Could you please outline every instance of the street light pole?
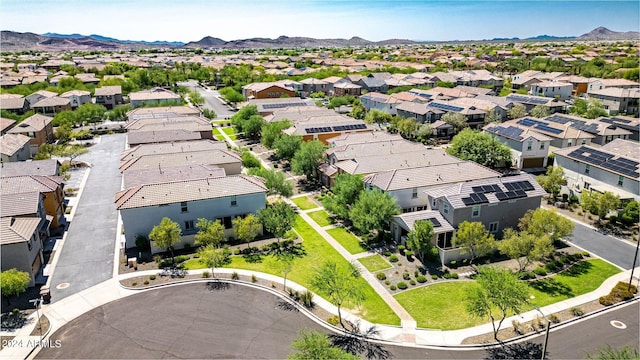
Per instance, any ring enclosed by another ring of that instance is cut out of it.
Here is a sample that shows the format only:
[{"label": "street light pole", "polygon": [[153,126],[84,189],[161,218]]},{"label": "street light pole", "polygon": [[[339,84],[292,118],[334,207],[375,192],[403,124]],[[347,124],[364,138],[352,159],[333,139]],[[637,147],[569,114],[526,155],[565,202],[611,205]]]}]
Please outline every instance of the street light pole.
[{"label": "street light pole", "polygon": [[640,240],[638,240],[637,243],[634,257],[632,269],[630,279],[628,285],[628,290],[630,290],[635,269],[638,256],[638,252],[640,247]]},{"label": "street light pole", "polygon": [[29,302],[34,304],[36,311],[36,312],[38,319],[38,324],[40,336],[40,343],[42,343],[42,330],[39,312],[39,305],[42,300],[42,298],[38,298],[30,300],[29,301]]},{"label": "street light pole", "polygon": [[545,334],[541,358],[541,360],[545,360],[545,356],[548,342],[550,328],[551,322],[544,314],[538,306],[535,306],[535,309],[542,314],[543,318],[547,320],[547,324]]}]

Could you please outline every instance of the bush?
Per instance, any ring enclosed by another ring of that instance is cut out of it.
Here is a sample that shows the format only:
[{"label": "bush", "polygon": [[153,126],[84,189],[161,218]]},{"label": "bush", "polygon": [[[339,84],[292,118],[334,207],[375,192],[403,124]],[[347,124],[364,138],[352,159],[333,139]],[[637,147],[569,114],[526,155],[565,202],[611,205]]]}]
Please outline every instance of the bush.
[{"label": "bush", "polygon": [[138,234],[135,238],[135,242],[136,248],[140,251],[144,251],[149,249],[150,248],[150,244],[148,239],[144,235]]},{"label": "bush", "polygon": [[444,276],[445,279],[458,279],[459,277],[457,273],[445,273]]},{"label": "bush", "polygon": [[449,264],[449,267],[452,268],[456,268],[457,264],[458,263],[454,260],[451,260]]},{"label": "bush", "polygon": [[520,335],[523,335],[524,331],[523,332],[522,326],[519,321],[515,320],[512,320],[512,325],[515,332]]},{"label": "bush", "polygon": [[404,272],[403,275],[402,274],[404,280],[409,280],[410,278],[410,274],[408,272]]},{"label": "bush", "polygon": [[386,279],[387,278],[385,273],[381,272],[380,272],[376,274],[376,278],[381,281]]},{"label": "bush", "polygon": [[399,258],[395,255],[391,255],[388,260],[393,263],[398,262],[399,260]]},{"label": "bush", "polygon": [[151,280],[155,280],[156,279],[156,275],[150,275],[149,278]]},{"label": "bush", "polygon": [[239,278],[239,274],[238,273],[234,271],[231,275],[231,279],[236,280],[240,279]]},{"label": "bush", "polygon": [[573,316],[578,317],[584,315],[584,311],[579,307],[574,307],[570,309],[570,310]]},{"label": "bush", "polygon": [[423,283],[427,282],[427,278],[425,276],[421,275],[416,278],[416,279],[419,283]]},{"label": "bush", "polygon": [[558,316],[554,314],[552,314],[548,316],[549,321],[552,323],[556,324],[560,322],[560,320]]},{"label": "bush", "polygon": [[407,248],[403,245],[399,245],[397,248],[399,253],[401,254],[405,254],[404,253],[406,249]]},{"label": "bush", "polygon": [[338,326],[340,324],[339,317],[336,315],[329,317],[327,320],[328,323],[334,326]]},{"label": "bush", "polygon": [[396,285],[391,285],[390,288],[390,290],[395,291],[397,289]]},{"label": "bush", "polygon": [[535,274],[541,276],[546,276],[547,274],[547,272],[544,267],[538,267],[533,270],[534,275]]},{"label": "bush", "polygon": [[609,295],[606,295],[599,298],[599,303],[605,306],[609,306],[614,304],[616,302],[613,296]]},{"label": "bush", "polygon": [[300,301],[304,306],[308,308],[312,308],[313,306],[313,293],[308,290],[306,290],[300,294]]},{"label": "bush", "polygon": [[407,258],[411,258],[414,254],[413,251],[407,250],[404,253],[404,254]]},{"label": "bush", "polygon": [[431,276],[433,280],[437,280],[438,278],[438,276],[434,274],[432,275]]},{"label": "bush", "polygon": [[416,285],[416,281],[412,279],[410,281],[411,286],[412,285]]},{"label": "bush", "polygon": [[521,280],[527,280],[532,279],[536,277],[534,273],[532,272],[522,272],[518,274],[518,278]]},{"label": "bush", "polygon": [[143,284],[146,285],[148,285],[149,284],[149,280],[145,280]]},{"label": "bush", "polygon": [[555,261],[551,261],[545,264],[545,269],[549,272],[553,272],[557,270],[558,268],[558,266],[556,262]]},{"label": "bush", "polygon": [[241,250],[239,249],[235,249],[234,251],[234,255],[239,255],[241,254]]},{"label": "bush", "polygon": [[202,278],[208,278],[212,275],[207,271],[203,271],[202,274]]},{"label": "bush", "polygon": [[390,285],[390,280],[386,280],[384,281],[385,285]]},{"label": "bush", "polygon": [[414,277],[416,277],[420,276],[420,271],[416,269],[415,271],[414,269]]},{"label": "bush", "polygon": [[403,290],[408,288],[407,284],[405,282],[401,281],[402,282],[398,282],[397,287],[399,289]]},{"label": "bush", "polygon": [[251,276],[251,280],[253,283],[257,282],[258,279],[257,278],[255,274],[252,274]]},{"label": "bush", "polygon": [[387,250],[388,251],[384,251],[383,254],[383,255],[388,257],[392,255],[392,254],[391,252]]},{"label": "bush", "polygon": [[138,283],[137,282],[133,282],[132,285],[133,287],[134,285],[134,287],[138,285]]}]

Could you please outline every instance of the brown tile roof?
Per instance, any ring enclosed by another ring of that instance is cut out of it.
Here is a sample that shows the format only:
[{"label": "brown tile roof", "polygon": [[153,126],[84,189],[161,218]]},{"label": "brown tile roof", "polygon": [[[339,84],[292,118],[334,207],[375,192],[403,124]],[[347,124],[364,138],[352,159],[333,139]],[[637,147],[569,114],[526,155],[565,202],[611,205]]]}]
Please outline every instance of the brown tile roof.
[{"label": "brown tile roof", "polygon": [[45,98],[35,103],[35,104],[31,105],[32,108],[47,107],[59,106],[63,106],[69,104],[70,104],[70,100],[66,98],[64,98],[57,96],[53,96],[55,97]]},{"label": "brown tile roof", "polygon": [[191,107],[185,106],[169,106],[167,107],[161,107],[139,108],[129,111],[127,114],[129,120],[134,120],[146,118],[163,118],[168,117],[191,116],[199,116],[200,110]]},{"label": "brown tile roof", "polygon": [[181,129],[189,131],[212,131],[212,124],[207,120],[202,118],[191,116],[183,116],[181,117],[162,118],[158,119],[155,118],[139,119],[126,122],[125,128],[129,130],[141,131],[164,130]]},{"label": "brown tile roof", "polygon": [[58,187],[62,185],[64,180],[61,176],[23,175],[25,176],[17,176],[0,178],[0,194],[11,194],[35,191],[45,193],[55,191]]},{"label": "brown tile roof", "polygon": [[120,156],[121,161],[126,160],[145,155],[178,153],[195,151],[218,150],[226,150],[227,146],[225,142],[206,139],[206,140],[179,141],[162,143],[142,144],[124,151]]},{"label": "brown tile roof", "polygon": [[133,145],[153,143],[159,143],[177,141],[199,140],[203,139],[200,134],[201,133],[183,130],[166,130],[162,131],[139,131],[129,132],[127,135],[127,141],[129,145]]},{"label": "brown tile roof", "polygon": [[133,170],[129,170],[123,173],[123,188],[129,188],[147,184],[161,183],[184,180],[208,178],[226,176],[225,170],[214,165],[185,165],[181,166],[165,167],[161,169],[155,168]]},{"label": "brown tile roof", "polygon": [[240,195],[245,195],[257,193],[264,193],[266,197],[267,188],[259,178],[252,177],[241,175],[233,176],[179,181],[164,183],[143,185],[128,189],[117,193],[115,199],[117,209],[120,210],[176,203],[182,202],[203,200]]},{"label": "brown tile roof", "polygon": [[394,140],[398,140],[402,139],[402,136],[398,134],[391,134],[385,131],[374,131],[372,132],[348,133],[338,136],[327,139],[327,142],[334,145],[336,147],[352,144],[364,143],[373,142]]},{"label": "brown tile roof", "polygon": [[327,155],[330,156],[335,157],[338,161],[368,156],[413,152],[420,152],[425,149],[423,145],[403,139],[396,140],[385,140],[373,142],[350,144],[331,148],[326,151]]},{"label": "brown tile roof", "polygon": [[19,133],[34,132],[38,132],[42,130],[54,120],[50,117],[39,114],[36,114],[29,117],[13,128],[9,130],[9,133]]},{"label": "brown tile roof", "polygon": [[122,94],[122,89],[120,85],[116,85],[118,86],[103,86],[95,89],[94,91],[94,95],[97,96],[113,96],[118,94]]},{"label": "brown tile roof", "polygon": [[0,177],[6,177],[27,175],[58,176],[59,164],[58,160],[52,159],[50,160],[39,160],[12,162],[3,164],[0,173]]},{"label": "brown tile roof", "polygon": [[0,118],[0,132],[4,132],[9,128],[13,126],[16,122],[15,120],[6,118]]},{"label": "brown tile roof", "polygon": [[129,97],[131,101],[138,101],[161,100],[177,100],[181,99],[180,95],[165,89],[159,88],[154,88],[154,89],[130,93]]},{"label": "brown tile roof", "polygon": [[358,156],[358,158],[341,161],[335,164],[335,166],[345,172],[352,174],[368,174],[403,168],[410,168],[442,164],[447,164],[460,162],[461,160],[447,154],[443,151],[439,149],[424,149],[419,152],[411,152],[364,156]]},{"label": "brown tile roof", "polygon": [[9,217],[0,218],[0,244],[10,244],[28,241],[37,230],[41,220],[40,218],[32,217],[17,218]]},{"label": "brown tile roof", "polygon": [[12,110],[21,109],[25,106],[24,105],[26,99],[22,96],[18,97],[7,97],[3,96],[1,97],[0,98],[0,109]]},{"label": "brown tile roof", "polygon": [[13,155],[21,149],[28,145],[30,138],[27,136],[20,134],[15,134],[10,133],[0,136],[0,152],[5,155],[9,156]]},{"label": "brown tile roof", "polygon": [[146,155],[124,161],[120,165],[120,171],[123,172],[129,170],[140,169],[163,168],[175,166],[190,165],[215,165],[237,163],[241,163],[241,157],[237,154],[231,151],[225,150],[210,150],[208,151],[199,151],[176,153],[166,154]]},{"label": "brown tile roof", "polygon": [[0,217],[19,216],[33,214],[37,214],[42,194],[36,191],[31,192],[11,194],[4,194],[0,195]]}]

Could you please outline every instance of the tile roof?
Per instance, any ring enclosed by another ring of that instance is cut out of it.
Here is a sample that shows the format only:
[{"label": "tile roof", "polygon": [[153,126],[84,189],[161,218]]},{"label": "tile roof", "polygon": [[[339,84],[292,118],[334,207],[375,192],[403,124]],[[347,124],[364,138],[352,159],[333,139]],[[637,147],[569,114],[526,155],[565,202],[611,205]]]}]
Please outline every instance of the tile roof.
[{"label": "tile roof", "polygon": [[60,176],[23,175],[24,176],[0,177],[0,194],[9,194],[22,193],[36,191],[43,193],[55,191],[60,186],[62,186],[64,179]]},{"label": "tile roof", "polygon": [[16,121],[12,119],[4,118],[0,117],[0,132],[4,133],[5,131],[6,130],[11,127],[16,123]]},{"label": "tile roof", "polygon": [[127,189],[133,187],[147,184],[160,183],[184,180],[208,178],[226,176],[224,168],[219,168],[215,165],[198,165],[186,165],[167,167],[161,169],[155,168],[132,170],[125,171],[123,175],[123,188]]},{"label": "tile roof", "polygon": [[152,89],[138,92],[129,93],[129,97],[131,101],[137,101],[160,100],[178,100],[182,98],[177,94],[171,91],[156,87]]},{"label": "tile roof", "polygon": [[41,219],[36,217],[24,217],[20,218],[4,217],[0,219],[0,244],[11,244],[29,241],[32,236],[36,232],[41,221]]},{"label": "tile roof", "polygon": [[117,193],[115,199],[117,209],[120,210],[176,203],[183,202],[194,201],[258,193],[263,193],[266,197],[267,188],[259,178],[241,175],[201,179],[187,180],[164,183],[143,185],[128,189]]},{"label": "tile roof", "polygon": [[176,130],[168,130],[146,131],[135,131],[127,133],[127,141],[129,145],[133,145],[153,143],[159,143],[177,141],[201,140],[202,138],[199,132],[188,131],[180,129]]},{"label": "tile roof", "polygon": [[0,97],[0,109],[12,110],[21,109],[24,107],[25,103],[25,98],[21,96],[19,97],[8,97],[2,96],[4,97]]},{"label": "tile roof", "polygon": [[126,160],[145,155],[178,153],[195,151],[218,150],[226,150],[227,146],[225,142],[206,139],[204,140],[180,141],[161,143],[142,144],[126,150],[120,156],[121,161]]},{"label": "tile roof", "polygon": [[397,140],[401,140],[402,136],[398,134],[392,134],[385,131],[375,131],[371,132],[348,133],[327,139],[328,143],[336,147],[352,144],[375,142],[382,141]]},{"label": "tile roof", "polygon": [[421,144],[402,139],[396,140],[385,140],[373,142],[349,144],[331,148],[326,151],[326,155],[334,157],[338,161],[357,158],[358,157],[389,154],[413,152],[421,152],[425,147]]},{"label": "tile roof", "polygon": [[51,123],[53,119],[50,117],[39,114],[35,114],[23,120],[20,124],[9,130],[9,133],[14,133],[37,132],[42,130]]},{"label": "tile roof", "polygon": [[37,191],[12,194],[4,194],[0,195],[0,217],[29,215],[32,214],[37,214],[39,205],[41,200],[41,193]]},{"label": "tile roof", "polygon": [[145,155],[127,160],[122,162],[119,167],[121,172],[137,169],[148,169],[163,168],[175,166],[190,165],[215,165],[235,163],[241,163],[241,157],[237,154],[231,151],[225,150],[210,150],[208,151],[198,151],[164,154],[155,154]]},{"label": "tile roof", "polygon": [[164,130],[181,129],[191,131],[211,131],[213,127],[209,121],[202,118],[191,116],[183,116],[179,117],[155,118],[140,119],[129,121],[123,126],[130,131],[141,131]]},{"label": "tile roof", "polygon": [[45,176],[49,175],[54,176],[59,175],[59,164],[58,160],[53,159],[49,160],[38,160],[13,162],[2,164],[2,167],[0,171],[0,177],[6,177],[28,175],[41,175]]},{"label": "tile roof", "polygon": [[416,221],[425,220],[432,218],[436,219],[440,224],[440,226],[434,226],[434,232],[435,234],[447,232],[454,231],[453,226],[441,215],[439,211],[431,210],[421,210],[423,211],[418,211],[400,214],[393,217],[394,221],[397,221],[401,223],[405,229],[413,229]]},{"label": "tile roof", "polygon": [[63,106],[71,103],[69,99],[57,96],[53,96],[55,97],[46,98],[42,99],[31,105],[32,108],[46,107]]},{"label": "tile roof", "polygon": [[616,155],[640,161],[640,149],[637,142],[621,139],[614,139],[614,140],[602,146],[600,149]]},{"label": "tile roof", "polygon": [[118,94],[122,94],[122,87],[119,85],[115,86],[104,86],[96,88],[95,88],[94,92],[94,96],[113,96]]},{"label": "tile roof", "polygon": [[337,162],[334,166],[345,172],[352,174],[367,174],[403,168],[411,168],[431,165],[456,163],[461,161],[461,160],[447,154],[443,151],[439,149],[424,149],[419,152],[411,152],[364,156],[359,156],[356,158]]},{"label": "tile roof", "polygon": [[59,96],[65,98],[63,97],[80,96],[89,96],[91,92],[82,90],[74,90],[76,89],[63,93]]},{"label": "tile roof", "polygon": [[8,133],[0,136],[0,153],[8,156],[12,156],[26,146],[28,146],[30,139],[29,137],[21,134],[16,134]]},{"label": "tile roof", "polygon": [[200,116],[200,110],[187,106],[169,106],[167,107],[144,107],[135,109],[128,112],[127,115],[129,120],[134,120],[148,118],[165,118],[169,117],[190,116]]},{"label": "tile roof", "polygon": [[532,137],[537,140],[542,141],[551,141],[552,138],[541,133],[534,131],[527,127],[522,127],[517,124],[494,123],[492,124],[488,124],[483,127],[483,130],[494,135],[505,138],[520,142],[523,142]]}]

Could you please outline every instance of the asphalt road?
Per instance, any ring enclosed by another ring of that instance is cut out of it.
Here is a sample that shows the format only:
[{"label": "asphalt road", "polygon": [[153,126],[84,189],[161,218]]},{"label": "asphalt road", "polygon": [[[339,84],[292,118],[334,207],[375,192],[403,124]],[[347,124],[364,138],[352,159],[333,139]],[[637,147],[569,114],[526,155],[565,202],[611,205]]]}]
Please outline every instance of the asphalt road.
[{"label": "asphalt road", "polygon": [[126,134],[115,134],[102,136],[100,142],[92,146],[89,153],[79,157],[78,160],[90,163],[92,167],[74,216],[69,225],[68,233],[57,264],[52,275],[51,286],[52,301],[56,301],[109,279],[113,276],[113,264],[117,225],[117,214],[114,202],[115,193],[121,189],[121,175],[118,169],[120,154],[125,149]]},{"label": "asphalt road", "polygon": [[199,92],[203,97],[205,101],[204,107],[215,111],[218,119],[228,118],[235,114],[235,112],[229,108],[230,107],[223,103],[217,97],[221,95],[215,90],[210,90],[208,91],[201,87],[194,81],[189,81],[178,84],[187,87],[192,90]]},{"label": "asphalt road", "polygon": [[[626,270],[631,269],[633,262],[633,257],[635,253],[635,246],[628,242],[613,238],[607,235],[604,235],[592,229],[575,222],[575,227],[572,235],[567,239],[572,243],[611,262],[616,265]],[[638,262],[637,267],[640,262]]]},{"label": "asphalt road", "polygon": [[[134,295],[99,307],[77,318],[50,336],[51,343],[59,339],[60,347],[43,349],[36,358],[63,358],[67,359],[90,358],[133,359],[156,358],[261,358],[276,359],[285,358],[291,351],[291,342],[297,337],[299,328],[326,332],[326,330],[300,313],[282,308],[280,299],[264,291],[233,284],[215,290],[203,283],[162,288]],[[581,359],[605,344],[609,344],[615,347],[638,345],[638,302],[632,305],[577,323],[572,326],[551,332],[549,343],[549,357],[553,359]],[[488,354],[486,350],[444,350],[391,346],[386,347],[392,354],[394,359],[485,359]],[[622,320],[628,327],[624,330],[617,329],[608,324],[612,320]],[[542,334],[529,341],[540,344],[544,341]]]}]

